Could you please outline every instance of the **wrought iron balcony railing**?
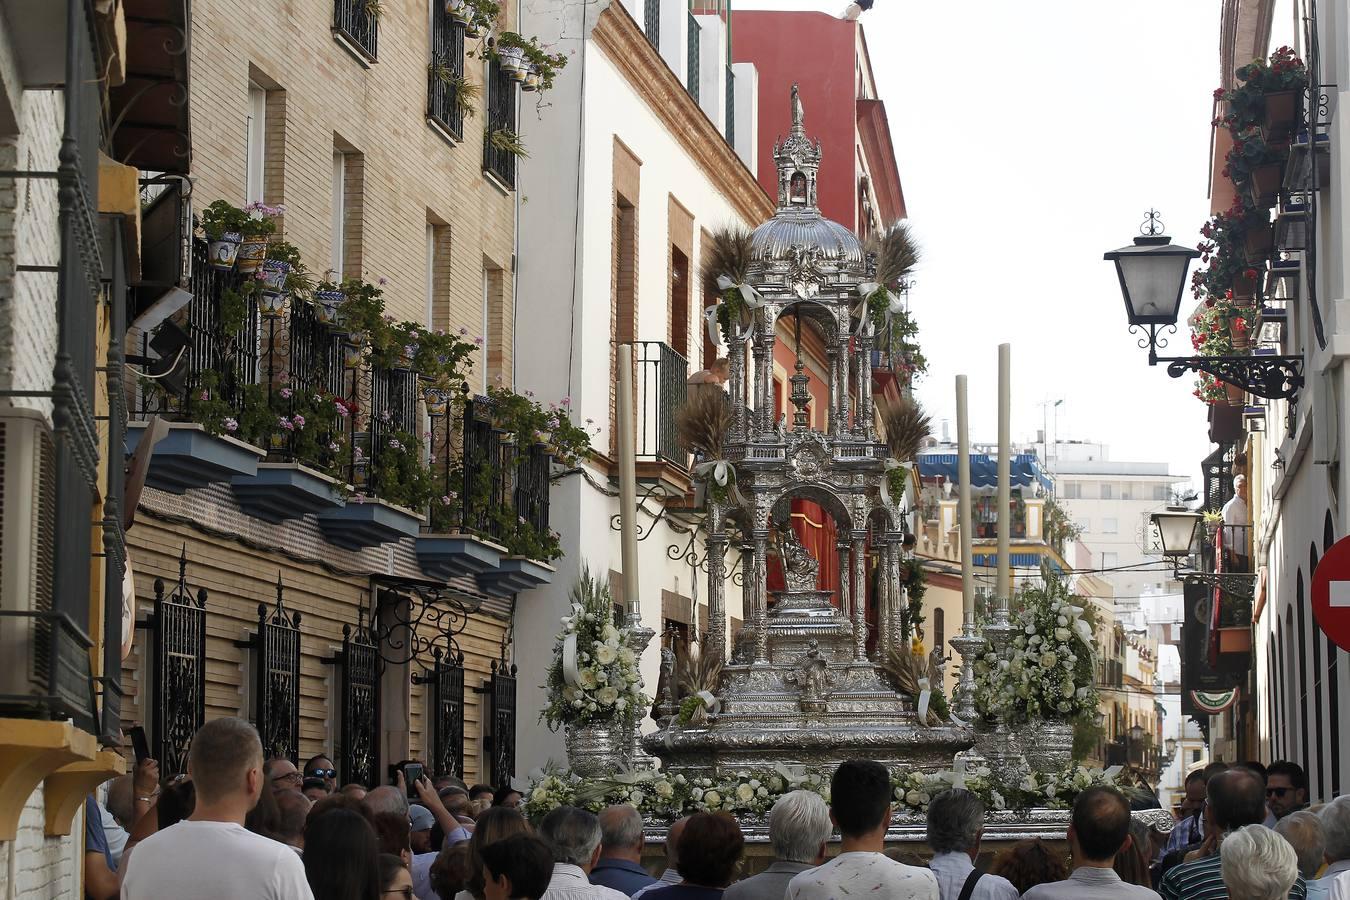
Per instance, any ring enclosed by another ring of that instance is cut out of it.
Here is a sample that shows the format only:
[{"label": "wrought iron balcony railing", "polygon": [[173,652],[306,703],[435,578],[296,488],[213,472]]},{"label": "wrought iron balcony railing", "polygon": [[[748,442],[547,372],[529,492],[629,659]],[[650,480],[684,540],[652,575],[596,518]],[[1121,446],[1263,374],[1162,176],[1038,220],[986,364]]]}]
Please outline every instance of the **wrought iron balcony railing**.
[{"label": "wrought iron balcony railing", "polygon": [[637,342],[635,346],[636,368],[635,392],[638,409],[637,459],[664,462],[683,467],[688,465],[688,454],[679,447],[675,427],[675,413],[684,402],[687,394],[688,364],[685,357],[663,342]]},{"label": "wrought iron balcony railing", "polygon": [[[518,436],[490,398],[450,394],[424,379],[411,358],[392,359],[357,345],[332,313],[304,299],[290,298],[283,308],[260,308],[248,293],[239,293],[242,276],[211,270],[199,241],[184,328],[188,335],[184,376],[177,390],[149,380],[135,388],[134,417],[156,416],[202,424],[209,432],[235,437],[258,445],[272,462],[293,462],[314,469],[350,486],[355,500],[378,499],[428,514],[433,530],[477,533],[533,558],[546,558],[552,547],[548,501],[551,453],[538,434]],[[500,397],[525,402],[504,391]],[[677,374],[683,389],[683,368]]]},{"label": "wrought iron balcony railing", "polygon": [[699,102],[700,82],[700,62],[701,28],[693,12],[688,12],[687,17],[688,29],[686,85],[688,92],[695,102]]},{"label": "wrought iron balcony railing", "polygon": [[516,87],[510,77],[502,68],[496,60],[490,63],[487,79],[487,122],[484,131],[483,169],[497,177],[507,188],[515,187],[516,155],[499,140],[494,141],[494,135],[516,135],[515,110]]},{"label": "wrought iron balcony railing", "polygon": [[454,80],[464,76],[464,25],[451,17],[442,3],[434,3],[432,14],[432,46],[430,64],[428,68],[428,117],[458,139],[462,136],[464,106]]},{"label": "wrought iron balcony railing", "polygon": [[377,60],[378,42],[378,6],[371,0],[334,0],[334,17],[333,32],[345,39],[359,54],[372,61]]}]

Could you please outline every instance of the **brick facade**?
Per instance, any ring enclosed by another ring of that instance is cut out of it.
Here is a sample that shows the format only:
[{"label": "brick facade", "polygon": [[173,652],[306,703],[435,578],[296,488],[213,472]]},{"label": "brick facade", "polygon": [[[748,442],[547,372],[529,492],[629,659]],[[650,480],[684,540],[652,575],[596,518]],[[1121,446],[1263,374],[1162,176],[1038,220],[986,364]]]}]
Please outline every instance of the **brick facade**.
[{"label": "brick facade", "polygon": [[[427,317],[427,222],[444,223],[452,236],[436,245],[450,254],[433,262],[450,269],[435,280],[433,324],[483,336],[488,343],[481,363],[510,383],[515,199],[482,175],[482,98],[474,116],[466,119],[464,141],[453,144],[426,123],[429,8],[435,0],[404,0],[383,3],[379,21],[379,60],[365,67],[332,37],[333,0],[244,0],[231,4],[200,4],[193,6],[191,80],[194,204],[198,210],[219,197],[243,205],[246,185],[246,143],[250,82],[266,91],[264,197],[268,204],[285,204],[284,237],[299,248],[310,270],[322,275],[332,257],[333,150],[347,151],[344,273],[374,282],[382,277],[390,313],[422,323]],[[485,267],[499,279],[497,320],[484,335],[483,275]],[[468,57],[464,67],[470,80],[483,82],[482,60]],[[511,28],[509,8],[501,27]]]}]

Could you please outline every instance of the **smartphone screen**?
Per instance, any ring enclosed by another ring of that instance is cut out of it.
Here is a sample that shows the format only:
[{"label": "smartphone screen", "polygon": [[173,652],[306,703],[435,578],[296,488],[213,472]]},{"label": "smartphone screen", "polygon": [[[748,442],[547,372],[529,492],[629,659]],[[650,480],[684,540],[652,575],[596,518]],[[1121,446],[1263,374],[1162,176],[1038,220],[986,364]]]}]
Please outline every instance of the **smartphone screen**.
[{"label": "smartphone screen", "polygon": [[147,738],[143,726],[134,726],[129,729],[129,735],[131,739],[136,763],[139,765],[142,761],[150,757],[150,751]]},{"label": "smartphone screen", "polygon": [[418,780],[423,776],[423,765],[418,763],[409,763],[404,766],[404,777],[406,785],[408,797],[414,800],[418,798],[415,785]]}]

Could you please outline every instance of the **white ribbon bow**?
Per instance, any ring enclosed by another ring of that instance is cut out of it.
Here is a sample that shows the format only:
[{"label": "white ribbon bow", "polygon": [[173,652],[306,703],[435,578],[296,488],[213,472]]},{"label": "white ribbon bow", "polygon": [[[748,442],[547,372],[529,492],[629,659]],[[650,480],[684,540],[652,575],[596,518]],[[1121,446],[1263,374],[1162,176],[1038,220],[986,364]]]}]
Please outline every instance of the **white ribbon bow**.
[{"label": "white ribbon bow", "polygon": [[706,332],[710,342],[715,346],[720,346],[723,344],[721,330],[717,319],[717,305],[705,307],[704,316]]},{"label": "white ribbon bow", "polygon": [[720,275],[716,282],[719,290],[724,292],[731,288],[736,288],[739,292],[747,307],[751,309],[756,309],[764,305],[764,301],[753,287],[745,283],[736,283],[729,276]]},{"label": "white ribbon bow", "polygon": [[891,291],[879,283],[869,282],[859,284],[859,291],[862,297],[862,306],[858,317],[860,322],[854,335],[860,334],[870,318],[868,309],[870,298],[879,291],[883,292],[887,299],[887,308],[885,314],[885,320],[888,325],[892,316],[904,310],[903,301]]},{"label": "white ribbon bow", "polygon": [[721,708],[720,701],[710,692],[705,689],[694,694],[703,702],[705,708],[709,714],[717,714]]},{"label": "white ribbon bow", "polygon": [[932,694],[930,687],[930,680],[926,676],[918,679],[917,683],[920,690],[918,697],[918,720],[921,725],[926,725],[928,712]]},{"label": "white ribbon bow", "polygon": [[899,462],[893,458],[889,458],[884,461],[884,470],[887,475],[880,481],[880,494],[883,501],[886,505],[893,505],[889,492],[889,472],[895,469],[902,469],[906,471],[906,480],[908,476],[909,465]]},{"label": "white ribbon bow", "polygon": [[577,645],[577,636],[575,632],[566,635],[563,642],[562,659],[563,676],[565,684],[575,687],[579,686],[579,671],[577,659],[578,650]]},{"label": "white ribbon bow", "polygon": [[1092,645],[1092,633],[1089,625],[1084,619],[1080,618],[1074,621],[1074,626],[1078,633],[1085,643]]},{"label": "white ribbon bow", "polygon": [[953,769],[950,771],[945,771],[937,773],[938,777],[948,782],[954,790],[965,789],[964,771],[965,767],[965,759],[958,754],[953,757]]},{"label": "white ribbon bow", "polygon": [[729,479],[729,474],[732,470],[731,464],[724,460],[711,460],[696,465],[694,471],[697,476],[703,478],[708,478],[711,472],[711,480],[715,481],[719,486],[725,487]]}]

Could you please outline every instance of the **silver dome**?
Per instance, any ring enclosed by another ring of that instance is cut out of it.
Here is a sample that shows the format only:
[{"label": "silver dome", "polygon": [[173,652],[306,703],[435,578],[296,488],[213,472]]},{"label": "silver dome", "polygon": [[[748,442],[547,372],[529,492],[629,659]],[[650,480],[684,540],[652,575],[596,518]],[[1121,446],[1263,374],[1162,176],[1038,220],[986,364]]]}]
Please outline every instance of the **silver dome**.
[{"label": "silver dome", "polygon": [[864,251],[858,238],[851,230],[839,223],[821,216],[817,211],[784,209],[773,218],[758,226],[752,234],[751,256],[754,261],[763,263],[789,259],[789,252],[793,246],[820,248],[820,260],[836,263],[840,268],[854,268],[861,270],[865,263]]}]

